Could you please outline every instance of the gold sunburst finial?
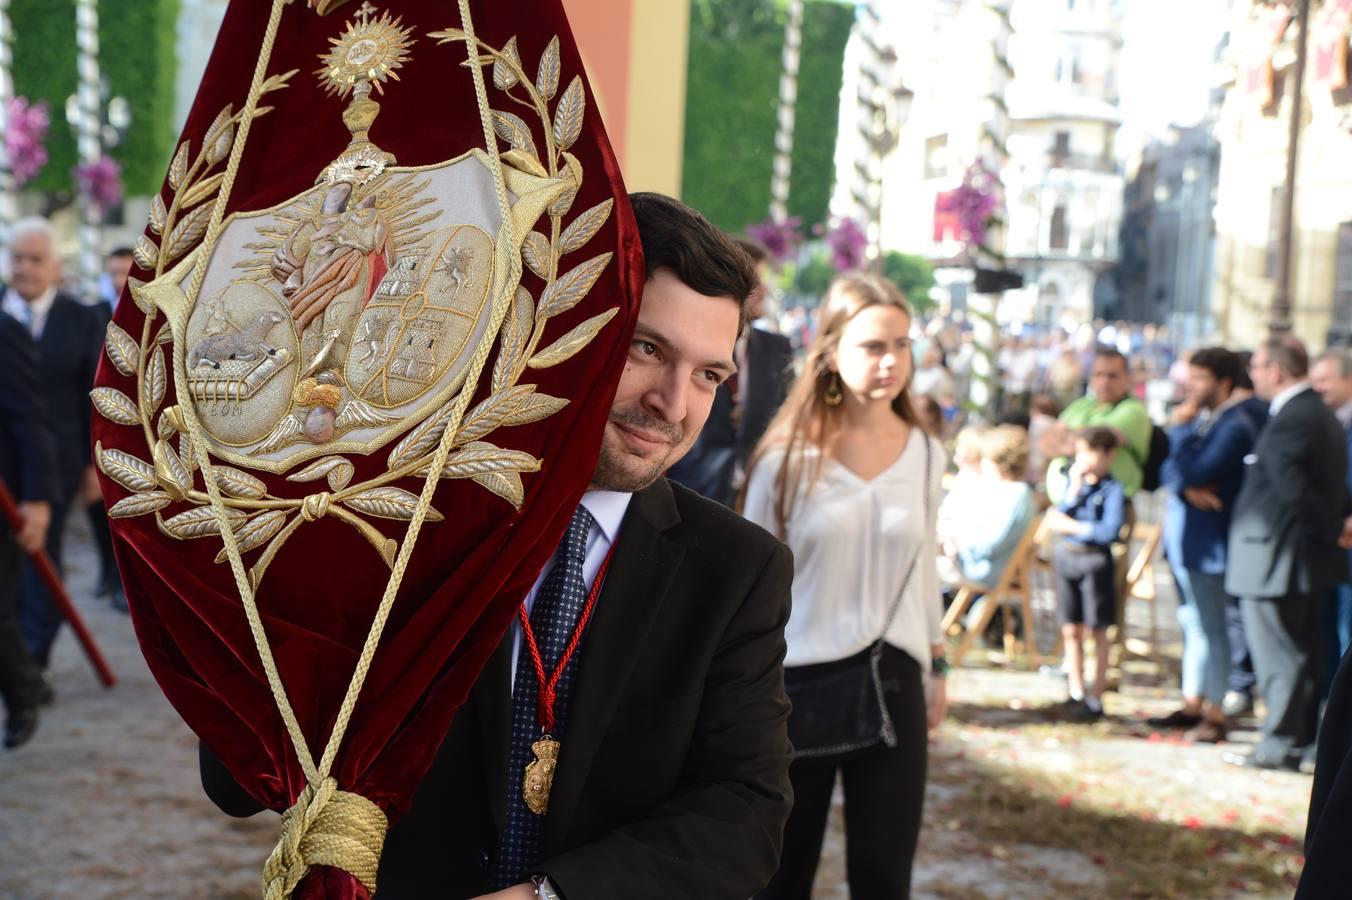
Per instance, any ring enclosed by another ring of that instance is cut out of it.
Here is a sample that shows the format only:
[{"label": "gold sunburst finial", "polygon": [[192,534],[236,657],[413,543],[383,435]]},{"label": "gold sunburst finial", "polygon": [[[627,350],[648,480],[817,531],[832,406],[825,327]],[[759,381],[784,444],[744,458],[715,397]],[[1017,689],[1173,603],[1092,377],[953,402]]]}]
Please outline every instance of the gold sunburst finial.
[{"label": "gold sunburst finial", "polygon": [[[342,35],[329,39],[333,47],[319,58],[323,64],[316,72],[328,93],[344,98],[355,90],[365,94],[372,87],[383,94],[383,83],[388,80],[399,80],[397,71],[408,58],[408,49],[412,43],[413,27],[402,27],[402,17],[391,18],[388,10],[375,17],[377,10],[367,1],[356,11],[355,20],[349,20]],[[370,86],[361,91],[362,84]]]}]

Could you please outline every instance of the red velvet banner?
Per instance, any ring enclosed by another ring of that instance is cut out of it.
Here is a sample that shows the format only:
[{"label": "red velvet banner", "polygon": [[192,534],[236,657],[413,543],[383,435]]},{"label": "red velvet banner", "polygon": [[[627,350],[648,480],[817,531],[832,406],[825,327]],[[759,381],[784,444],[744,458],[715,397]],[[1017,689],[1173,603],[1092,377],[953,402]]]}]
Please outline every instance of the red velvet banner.
[{"label": "red velvet banner", "polygon": [[[425,523],[332,772],[340,789],[364,795],[396,819],[409,801],[457,710],[538,572],[556,545],[591,474],[613,391],[625,358],[643,278],[641,251],[624,189],[559,0],[474,0],[472,22],[482,43],[519,59],[524,79],[484,66],[490,104],[513,115],[498,119],[501,151],[530,145],[536,162],[572,185],[553,209],[563,215],[538,219],[535,239],[559,246],[558,278],[609,252],[597,282],[579,303],[544,323],[541,350],[607,309],[619,309],[584,350],[556,364],[524,368],[519,383],[569,402],[554,414],[493,432],[497,445],[540,459],[540,470],[523,474],[524,504],[521,509],[472,480],[441,480],[433,505],[445,518]],[[286,810],[306,785],[272,696],[218,534],[184,541],[168,536],[162,523],[192,507],[191,498],[111,521],[129,604],[142,650],[167,698],[252,795],[272,809]],[[391,570],[366,536],[333,514],[301,521],[261,578],[256,598],[283,683],[316,760],[321,755]],[[267,74],[300,71],[259,101],[273,110],[253,122],[226,213],[269,209],[307,191],[353,139],[342,117],[349,98],[324,93],[315,70],[360,4],[344,3],[326,17],[296,1],[283,10]],[[406,60],[372,97],[381,104],[369,138],[403,167],[432,166],[484,145],[464,40],[440,43],[428,33],[462,27],[455,2],[387,2],[378,6],[412,29]],[[258,0],[231,2],[181,140],[194,160],[224,107],[244,107],[272,5]],[[148,428],[96,415],[98,446],[153,464]],[[330,486],[286,480],[302,466],[271,473],[231,461],[264,484],[267,497],[294,500]],[[112,338],[96,383],[142,403],[148,386],[110,357],[118,351]],[[322,869],[311,874],[297,896],[365,897],[365,889],[344,873]],[[379,476],[403,431],[369,454],[347,453],[354,485]],[[157,311],[148,329],[140,304],[123,299],[114,324],[135,341],[158,330],[166,317]],[[103,488],[110,507],[135,494],[125,473],[118,477],[105,457]],[[574,230],[575,249],[558,235],[611,200],[614,208],[590,240],[586,223]],[[547,282],[528,267],[521,283],[539,310]],[[385,268],[399,265],[397,252],[373,255],[367,297]],[[396,519],[368,519],[387,539],[402,540],[408,523]],[[496,347],[468,408],[489,398]],[[179,369],[163,405],[190,403]],[[200,369],[214,365],[205,338],[191,348]],[[396,486],[416,496],[423,478],[407,477]],[[160,198],[169,207],[175,194],[173,171]],[[245,566],[255,565],[266,544],[244,552]],[[547,123],[530,108],[542,101],[555,119]],[[569,118],[581,112],[581,132],[567,136]],[[282,283],[259,281],[283,304]],[[151,230],[146,237],[162,249],[172,240]],[[189,475],[194,492],[205,489],[198,471]],[[156,274],[143,268],[132,275],[147,282]],[[571,136],[570,162],[558,151]],[[162,353],[152,338],[143,352]],[[549,69],[557,59],[557,87]]]}]

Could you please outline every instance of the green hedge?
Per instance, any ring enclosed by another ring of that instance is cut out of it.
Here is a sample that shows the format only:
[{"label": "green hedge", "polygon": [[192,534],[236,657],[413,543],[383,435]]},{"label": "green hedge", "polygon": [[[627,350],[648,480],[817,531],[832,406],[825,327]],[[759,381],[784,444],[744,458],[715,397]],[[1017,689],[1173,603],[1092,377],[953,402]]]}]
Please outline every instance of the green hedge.
[{"label": "green hedge", "polygon": [[[99,5],[100,67],[112,94],[128,99],[132,116],[131,129],[111,155],[121,163],[124,186],[128,194],[150,194],[160,187],[172,149],[173,109],[177,69],[175,46],[180,0],[104,0]],[[49,162],[28,188],[53,193],[70,192],[73,188],[71,172],[77,162],[76,139],[65,117],[65,102],[77,86],[74,0],[12,0],[10,13],[14,34],[13,50],[15,93],[32,101],[47,100],[52,122],[46,139]]]},{"label": "green hedge", "polygon": [[[786,11],[783,0],[692,0],[682,192],[683,199],[722,227],[737,232],[768,215]],[[834,159],[845,46],[854,18],[854,7],[829,0],[808,0],[805,6],[789,214],[802,217],[805,229],[825,221],[834,180]]]}]

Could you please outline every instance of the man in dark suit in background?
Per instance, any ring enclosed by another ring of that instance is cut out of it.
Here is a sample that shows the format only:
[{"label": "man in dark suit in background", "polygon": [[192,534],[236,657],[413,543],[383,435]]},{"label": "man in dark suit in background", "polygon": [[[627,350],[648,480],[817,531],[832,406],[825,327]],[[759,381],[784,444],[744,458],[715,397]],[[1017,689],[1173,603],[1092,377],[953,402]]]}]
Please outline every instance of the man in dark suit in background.
[{"label": "man in dark suit in background", "polygon": [[[60,567],[63,532],[67,513],[79,493],[91,499],[99,494],[91,458],[91,403],[89,397],[102,343],[100,314],[59,289],[61,262],[51,226],[43,219],[26,219],[17,223],[12,231],[10,249],[11,273],[0,307],[26,327],[37,343],[40,359],[41,396],[55,443],[56,482],[46,546],[54,564]],[[21,620],[25,639],[36,662],[45,669],[61,620],[61,614],[30,564],[25,567],[21,592]]]},{"label": "man in dark suit in background", "polygon": [[1250,754],[1224,754],[1225,761],[1254,768],[1296,768],[1315,741],[1322,664],[1319,625],[1323,594],[1348,577],[1348,558],[1340,546],[1347,503],[1347,452],[1345,432],[1308,382],[1308,357],[1303,345],[1291,336],[1267,340],[1253,355],[1250,370],[1257,395],[1269,401],[1271,416],[1246,462],[1244,480],[1231,518],[1225,590],[1241,599],[1241,610],[1260,690],[1268,708],[1261,739]]},{"label": "man in dark suit in background", "polygon": [[[515,624],[461,708],[409,812],[389,832],[379,870],[379,899],[492,897],[500,899],[625,897],[745,900],[765,885],[776,870],[791,797],[783,669],[792,563],[788,550],[767,533],[724,508],[660,477],[694,442],[721,385],[731,373],[744,300],[757,284],[748,259],[703,217],[669,197],[639,193],[632,197],[648,274],[629,357],[612,406],[593,480],[562,543],[525,600],[531,629]],[[538,684],[564,659],[550,735],[562,744],[546,814],[536,816],[524,802],[523,770],[545,728]],[[227,813],[246,816],[260,810],[204,747],[201,772],[208,795]],[[596,596],[594,612],[572,659],[563,655],[587,596]],[[536,634],[543,665],[537,669],[528,650]],[[599,573],[613,546],[613,560],[597,596]]]},{"label": "man in dark suit in background", "polygon": [[[1352,353],[1345,349],[1327,350],[1311,366],[1312,386],[1339,421],[1345,432],[1349,454],[1352,454]],[[1325,678],[1323,685],[1325,694],[1343,656],[1352,644],[1352,581],[1344,580],[1325,596],[1321,628],[1324,646]],[[1348,487],[1352,492],[1352,466],[1349,466]]]},{"label": "man in dark suit in background", "polygon": [[0,368],[0,476],[16,499],[22,518],[22,526],[17,533],[0,521],[0,693],[7,711],[3,740],[7,749],[26,743],[37,728],[42,676],[24,642],[19,623],[19,588],[24,555],[42,548],[51,518],[51,501],[56,492],[53,464],[53,445],[38,391],[39,367],[37,349],[25,328],[11,317],[0,312],[0,353],[5,362]]},{"label": "man in dark suit in background", "polygon": [[738,244],[755,264],[758,284],[747,304],[751,323],[742,333],[736,347],[737,372],[718,388],[708,420],[690,452],[672,467],[668,477],[713,500],[731,506],[743,482],[745,465],[785,398],[792,375],[793,352],[789,339],[776,331],[772,321],[764,316],[768,287],[764,284],[769,255],[763,246],[749,239],[738,239]]}]

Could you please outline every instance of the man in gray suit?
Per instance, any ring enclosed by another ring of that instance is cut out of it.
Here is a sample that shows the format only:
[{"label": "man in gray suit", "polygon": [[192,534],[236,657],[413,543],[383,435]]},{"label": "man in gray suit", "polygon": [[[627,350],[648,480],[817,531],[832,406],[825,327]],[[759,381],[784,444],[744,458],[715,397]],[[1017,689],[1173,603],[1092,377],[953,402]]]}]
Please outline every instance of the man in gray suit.
[{"label": "man in gray suit", "polygon": [[1230,529],[1226,591],[1240,598],[1244,623],[1267,712],[1261,739],[1251,754],[1224,754],[1225,761],[1254,768],[1296,768],[1315,739],[1322,664],[1319,625],[1323,594],[1348,577],[1348,559],[1341,546],[1347,502],[1347,446],[1342,426],[1309,385],[1309,356],[1300,341],[1288,336],[1266,340],[1253,355],[1250,371],[1257,395],[1270,402],[1270,418],[1246,464],[1243,485],[1236,501]]}]

